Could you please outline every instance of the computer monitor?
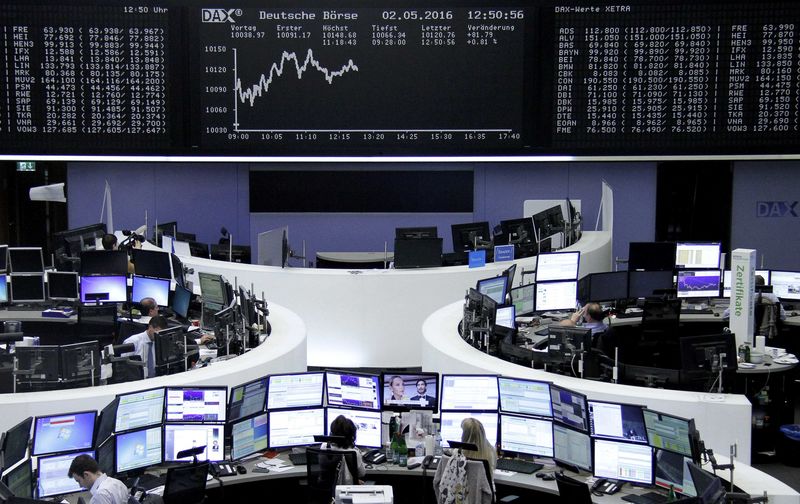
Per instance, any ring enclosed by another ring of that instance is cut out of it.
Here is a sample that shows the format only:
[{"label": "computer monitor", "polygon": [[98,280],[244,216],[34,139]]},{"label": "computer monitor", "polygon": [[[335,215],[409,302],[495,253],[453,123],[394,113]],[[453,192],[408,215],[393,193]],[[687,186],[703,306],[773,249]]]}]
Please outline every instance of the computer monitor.
[{"label": "computer monitor", "polygon": [[512,413],[548,417],[552,417],[552,410],[550,392],[550,383],[518,378],[498,377],[498,383],[499,389],[500,411],[504,413]]},{"label": "computer monitor", "polygon": [[201,272],[198,274],[200,283],[201,293],[204,303],[212,303],[222,306],[229,304],[224,283],[224,281],[220,275]]},{"label": "computer monitor", "polygon": [[125,276],[87,276],[81,278],[80,288],[81,292],[81,302],[86,303],[93,304],[98,301],[102,303],[111,302],[123,302],[127,301],[127,282]]},{"label": "computer monitor", "polygon": [[44,276],[41,274],[19,274],[13,273],[9,276],[10,296],[10,303],[40,302],[45,302]]},{"label": "computer monitor", "polygon": [[38,346],[16,346],[14,355],[17,361],[17,366],[19,370],[23,370],[30,371],[29,378],[32,382],[49,382],[53,383],[58,381],[60,373],[60,347],[56,345],[42,345]]},{"label": "computer monitor", "polygon": [[462,438],[462,430],[461,425],[463,420],[467,418],[474,418],[481,422],[484,428],[487,440],[492,447],[496,446],[498,437],[498,412],[458,411],[442,411],[440,414],[440,432],[442,440],[442,446],[446,448],[450,446],[448,441],[455,441],[460,442]]},{"label": "computer monitor", "polygon": [[213,424],[169,423],[164,425],[164,462],[192,462],[193,456],[178,458],[178,453],[195,447],[206,446],[204,452],[197,455],[197,461],[205,461],[218,462],[224,460],[224,424]]},{"label": "computer monitor", "polygon": [[642,411],[642,406],[590,400],[588,402],[590,425],[590,433],[593,437],[619,440],[644,444],[648,442]]},{"label": "computer monitor", "polygon": [[535,302],[536,284],[528,284],[510,290],[512,304],[514,304],[516,315],[521,316],[531,315],[535,310]]},{"label": "computer monitor", "polygon": [[44,265],[41,247],[10,247],[7,249],[8,259],[8,269],[12,274],[21,273],[44,273]]},{"label": "computer monitor", "polygon": [[226,421],[227,397],[227,387],[168,387],[166,391],[166,422],[222,422]]},{"label": "computer monitor", "polygon": [[586,395],[555,385],[551,385],[550,388],[551,399],[554,421],[578,430],[584,432],[588,432],[588,419],[587,400]]},{"label": "computer monitor", "polygon": [[498,304],[505,304],[505,300],[508,289],[508,280],[507,276],[503,275],[495,277],[479,280],[476,287],[479,293],[489,296]]},{"label": "computer monitor", "polygon": [[209,258],[209,246],[208,244],[195,241],[189,241],[190,252],[193,257]]},{"label": "computer monitor", "polygon": [[525,218],[513,219],[500,221],[501,235],[500,241],[504,244],[530,244],[536,242],[536,238],[532,218]]},{"label": "computer monitor", "polygon": [[97,240],[101,239],[106,233],[106,225],[101,223],[90,225],[54,233],[53,240],[58,255],[62,254],[68,257],[78,257],[83,250],[94,250]]},{"label": "computer monitor", "polygon": [[554,310],[559,310],[574,309],[577,301],[577,281],[555,281],[553,282],[537,282],[536,285],[535,312],[544,312]]},{"label": "computer monitor", "polygon": [[327,402],[329,406],[343,406],[376,410],[380,410],[380,384],[378,375],[364,375],[331,371],[326,371]]},{"label": "computer monitor", "polygon": [[539,240],[542,240],[564,229],[564,222],[563,213],[560,205],[556,205],[552,207],[537,213],[532,216],[532,221]]},{"label": "computer monitor", "polygon": [[588,434],[554,423],[553,425],[554,455],[553,457],[557,464],[562,465],[566,465],[573,468],[590,471],[592,470],[592,448],[591,439]]},{"label": "computer monitor", "polygon": [[508,328],[514,329],[516,327],[515,322],[515,308],[513,304],[508,306],[501,306],[496,308],[495,326],[502,326]]},{"label": "computer monitor", "polygon": [[672,289],[674,288],[674,277],[672,269],[664,271],[630,271],[628,276],[629,280],[628,290],[630,298],[645,298],[654,295],[654,291]]},{"label": "computer monitor", "polygon": [[417,227],[395,228],[395,239],[421,239],[438,238],[437,226],[430,226],[428,227]]},{"label": "computer monitor", "polygon": [[89,386],[94,376],[95,383],[99,385],[101,360],[99,342],[96,340],[71,344],[61,346],[60,354],[61,356],[61,371],[60,376],[63,381],[70,382],[80,381]]},{"label": "computer monitor", "polygon": [[30,458],[16,467],[5,472],[2,478],[2,482],[8,487],[15,497],[29,499],[33,499],[33,479],[32,464]]},{"label": "computer monitor", "polygon": [[677,297],[682,298],[702,298],[719,297],[720,293],[720,270],[694,270],[684,269],[677,272]]},{"label": "computer monitor", "polygon": [[678,269],[719,269],[720,249],[720,243],[683,243],[679,242],[676,246],[675,267]]},{"label": "computer monitor", "polygon": [[250,264],[251,260],[251,250],[249,246],[221,244],[210,244],[210,258],[215,260],[235,262],[246,264]]},{"label": "computer monitor", "polygon": [[577,281],[579,268],[580,256],[580,252],[556,252],[537,255],[536,282],[556,281],[565,280],[573,280]]},{"label": "computer monitor", "polygon": [[324,373],[318,372],[308,373],[287,374],[279,375],[270,375],[269,379],[267,399],[268,403],[267,409],[272,410],[307,407],[316,408],[322,407],[323,399],[323,393]]},{"label": "computer monitor", "polygon": [[688,467],[695,489],[700,504],[721,504],[726,502],[726,492],[721,482],[721,479],[715,475],[703,470],[701,466],[693,462],[689,462]]},{"label": "computer monitor", "polygon": [[252,381],[232,387],[230,393],[230,403],[228,407],[228,421],[235,421],[255,414],[264,412],[266,409],[267,385],[268,380],[265,376]]},{"label": "computer monitor", "polygon": [[159,306],[167,306],[169,303],[170,280],[166,279],[145,277],[137,275],[133,275],[132,280],[132,289],[131,298],[132,302],[138,303],[143,299],[149,297],[154,299]]},{"label": "computer monitor", "polygon": [[671,271],[674,269],[676,253],[676,244],[672,242],[629,242],[628,265],[628,271]]},{"label": "computer monitor", "polygon": [[42,499],[59,495],[65,495],[84,491],[76,481],[68,476],[69,469],[74,458],[80,455],[90,455],[93,459],[96,453],[92,450],[85,450],[77,452],[50,456],[45,456],[37,458],[37,498]]},{"label": "computer monitor", "polygon": [[720,366],[729,371],[736,371],[738,358],[735,337],[734,333],[717,333],[717,334],[682,337],[680,339],[681,363],[681,369],[685,371],[694,371],[717,372]]},{"label": "computer monitor", "polygon": [[115,437],[110,437],[102,443],[98,443],[96,450],[96,460],[101,471],[107,475],[113,477],[116,473],[116,441]]},{"label": "computer monitor", "polygon": [[119,474],[161,464],[163,460],[162,441],[162,431],[161,426],[151,427],[128,431],[117,435],[115,441],[116,445],[115,456],[115,472]]},{"label": "computer monitor", "polygon": [[551,420],[522,416],[500,414],[500,448],[506,453],[511,452],[519,454],[547,457],[553,457],[553,428]]},{"label": "computer monitor", "polygon": [[688,465],[691,461],[691,458],[672,452],[663,450],[655,450],[655,485],[662,488],[668,489],[672,488],[677,493],[681,495],[692,497],[697,495]]},{"label": "computer monitor", "polygon": [[650,446],[607,439],[595,439],[593,453],[593,476],[600,478],[612,478],[619,481],[625,481],[645,485],[652,485],[654,480],[653,450]]},{"label": "computer monitor", "polygon": [[175,326],[160,330],[155,333],[153,341],[155,348],[155,354],[156,360],[155,365],[159,374],[169,374],[169,370],[164,368],[171,366],[181,367],[183,365],[186,353],[186,334],[183,326]]},{"label": "computer monitor", "polygon": [[340,415],[344,416],[352,421],[355,425],[357,429],[356,434],[355,445],[359,447],[372,448],[381,448],[381,411],[376,411],[356,410],[327,407],[326,431],[326,435],[331,435],[330,428],[331,422]]},{"label": "computer monitor", "polygon": [[33,419],[32,417],[28,417],[5,432],[2,442],[2,468],[10,468],[26,457],[28,452],[28,447]]},{"label": "computer monitor", "polygon": [[0,304],[8,303],[9,299],[8,292],[8,283],[7,278],[9,277],[5,274],[0,274]]},{"label": "computer monitor", "polygon": [[685,456],[694,458],[692,437],[695,431],[694,420],[675,416],[644,408],[643,412],[644,420],[648,438],[648,444],[654,448],[666,450],[678,453]]},{"label": "computer monitor", "polygon": [[438,386],[438,373],[413,373],[409,374],[397,373],[384,373],[382,377],[383,387],[383,406],[385,410],[405,411],[411,409],[437,410],[439,397]]},{"label": "computer monitor", "polygon": [[490,247],[492,244],[492,236],[488,222],[474,222],[476,223],[455,224],[451,226],[453,250],[457,252],[462,251],[468,251]]},{"label": "computer monitor", "polygon": [[95,442],[95,448],[101,444],[113,434],[115,429],[116,417],[118,402],[118,398],[115,398],[105,406],[100,412],[98,416],[96,429]]},{"label": "computer monitor", "polygon": [[269,443],[271,449],[314,444],[314,436],[325,435],[326,428],[325,423],[325,410],[321,408],[302,409],[281,411],[270,411],[268,423],[269,429]]},{"label": "computer monitor", "polygon": [[176,285],[173,295],[172,308],[176,315],[185,320],[188,316],[189,309],[192,292],[189,290],[179,285]]},{"label": "computer monitor", "polygon": [[8,260],[8,245],[2,244],[4,245],[0,245],[0,273],[6,272],[8,268],[7,264]]},{"label": "computer monitor", "polygon": [[79,289],[78,274],[74,272],[61,272],[49,271],[47,274],[47,297],[51,300],[76,301],[80,298]]},{"label": "computer monitor", "polygon": [[157,224],[155,230],[157,238],[163,235],[175,237],[178,232],[177,229],[177,221],[171,221],[165,223]]},{"label": "computer monitor", "polygon": [[254,416],[237,421],[232,423],[231,430],[231,451],[230,456],[231,460],[239,460],[258,452],[266,451],[268,447],[268,414],[264,412]]},{"label": "computer monitor", "polygon": [[440,407],[441,411],[450,410],[475,411],[496,411],[498,407],[499,396],[497,376],[493,375],[442,375],[442,383],[441,402]]},{"label": "computer monitor", "polygon": [[778,298],[786,300],[800,300],[800,271],[780,271],[772,270],[770,281],[773,288],[773,292]]},{"label": "computer monitor", "polygon": [[628,271],[595,273],[582,278],[579,282],[578,293],[578,299],[583,304],[590,302],[614,301],[628,298]]},{"label": "computer monitor", "polygon": [[[732,281],[731,270],[724,270],[723,274],[722,283],[722,297],[727,298],[731,296]],[[771,285],[771,270],[755,270],[755,276],[761,276],[764,280],[766,285]],[[797,276],[800,278],[800,275]]]},{"label": "computer monitor", "polygon": [[516,263],[512,263],[509,267],[504,270],[499,276],[505,276],[509,279],[507,284],[509,290],[513,286],[517,265]]},{"label": "computer monitor", "polygon": [[94,441],[94,431],[97,411],[86,411],[48,416],[37,416],[34,422],[34,427],[32,455],[37,456],[69,451],[92,449]]},{"label": "computer monitor", "polygon": [[413,268],[421,268],[438,267],[442,266],[442,238],[429,238],[401,239],[397,238],[394,243],[394,266],[396,269]]},{"label": "computer monitor", "polygon": [[167,279],[172,279],[171,261],[170,254],[166,252],[150,250],[137,249],[133,249],[131,259],[134,264],[136,275]]},{"label": "computer monitor", "polygon": [[163,387],[117,395],[118,403],[114,431],[119,432],[150,426],[159,425],[163,422],[165,390]]},{"label": "computer monitor", "polygon": [[622,382],[627,384],[642,385],[649,387],[653,387],[677,389],[681,382],[681,374],[679,369],[673,369],[625,364],[621,366],[622,368]]},{"label": "computer monitor", "polygon": [[129,260],[127,252],[123,250],[89,250],[81,252],[80,273],[81,276],[124,276],[128,274],[128,264]]}]

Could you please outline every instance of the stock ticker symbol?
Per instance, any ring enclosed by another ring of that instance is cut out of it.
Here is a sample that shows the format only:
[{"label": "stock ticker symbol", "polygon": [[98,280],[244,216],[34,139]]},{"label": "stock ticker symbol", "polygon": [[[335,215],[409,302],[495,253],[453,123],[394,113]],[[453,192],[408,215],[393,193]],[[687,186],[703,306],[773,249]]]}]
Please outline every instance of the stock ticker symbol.
[{"label": "stock ticker symbol", "polygon": [[798,217],[797,209],[798,201],[757,201],[756,216],[760,218],[791,217]]},{"label": "stock ticker symbol", "polygon": [[239,16],[243,13],[240,9],[230,9],[206,8],[205,9],[201,9],[202,23],[235,23],[234,15]]}]

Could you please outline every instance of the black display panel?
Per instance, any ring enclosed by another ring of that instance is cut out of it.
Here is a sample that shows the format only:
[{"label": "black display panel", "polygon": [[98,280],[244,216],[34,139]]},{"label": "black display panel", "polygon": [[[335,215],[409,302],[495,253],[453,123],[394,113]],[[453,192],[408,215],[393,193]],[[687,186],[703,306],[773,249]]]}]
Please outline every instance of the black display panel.
[{"label": "black display panel", "polygon": [[16,5],[0,4],[0,29],[4,34],[0,42],[0,144],[7,146],[3,150],[19,152],[121,152],[146,149],[155,150],[168,149],[174,144],[170,136],[173,131],[169,85],[174,78],[170,70],[176,54],[170,52],[169,8],[139,5],[81,5],[77,2],[50,2],[37,5]]}]

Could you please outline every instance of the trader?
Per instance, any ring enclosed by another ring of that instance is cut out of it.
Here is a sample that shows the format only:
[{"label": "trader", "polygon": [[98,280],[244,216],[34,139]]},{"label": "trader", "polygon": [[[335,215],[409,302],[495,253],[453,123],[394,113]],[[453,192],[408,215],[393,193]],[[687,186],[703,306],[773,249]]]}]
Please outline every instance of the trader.
[{"label": "trader", "polygon": [[562,320],[559,325],[572,327],[580,325],[585,328],[591,329],[593,336],[608,330],[608,325],[603,322],[604,317],[604,313],[600,305],[594,302],[590,302],[572,314],[569,319]]},{"label": "trader", "polygon": [[95,459],[88,455],[82,454],[74,458],[68,470],[68,477],[74,479],[82,488],[86,488],[91,492],[92,496],[89,504],[125,504],[128,502],[129,492],[125,485],[120,481],[114,478],[108,476],[101,471]]},{"label": "trader", "polygon": [[151,318],[145,331],[131,336],[124,340],[123,344],[134,344],[134,351],[123,355],[123,356],[135,355],[139,355],[145,364],[145,378],[155,377],[155,351],[154,338],[157,331],[167,328],[167,321],[163,316],[157,315]]}]

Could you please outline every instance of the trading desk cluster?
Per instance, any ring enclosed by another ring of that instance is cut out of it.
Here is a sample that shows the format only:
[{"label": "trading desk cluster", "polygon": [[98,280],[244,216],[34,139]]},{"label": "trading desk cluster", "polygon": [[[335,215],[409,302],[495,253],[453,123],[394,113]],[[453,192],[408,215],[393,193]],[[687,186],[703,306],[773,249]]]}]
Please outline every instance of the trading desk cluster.
[{"label": "trading desk cluster", "polygon": [[[721,269],[719,243],[631,243],[629,266],[633,270],[591,274],[577,280],[580,252],[539,254],[532,282],[526,283],[525,275],[520,286],[512,288],[515,271],[513,266],[497,276],[480,280],[467,294],[461,328],[462,337],[478,349],[516,363],[589,378],[611,380],[617,366],[619,380],[627,383],[704,390],[734,383],[723,378],[736,371],[738,351],[733,334],[722,330],[722,306],[729,303],[731,284],[730,270]],[[517,327],[518,320],[541,322],[537,316],[565,317],[557,310],[570,310],[590,302],[603,303],[605,322],[633,316],[641,319],[640,327],[608,327],[596,320],[593,328],[573,327],[543,324],[535,334],[543,337],[532,347],[517,344],[537,338],[519,337],[531,332]],[[786,306],[800,300],[800,271],[757,270],[755,274],[765,281],[756,289]],[[680,314],[706,314],[718,324],[688,331],[680,325]]]},{"label": "trading desk cluster", "polygon": [[[77,307],[79,343],[64,345],[15,346],[13,354],[13,390],[29,391],[99,384],[101,363],[111,364],[117,375],[112,382],[141,378],[143,366],[121,358],[118,350],[108,346],[101,357],[100,344],[122,344],[125,337],[145,330],[147,319],[131,313],[142,300],[150,298],[160,307],[170,307],[179,325],[156,332],[153,339],[155,350],[154,368],[158,374],[169,374],[186,369],[186,357],[193,352],[187,344],[188,321],[192,290],[184,278],[184,268],[177,256],[166,252],[134,249],[130,251],[137,273],[128,277],[128,252],[124,250],[103,251],[87,250],[80,254],[79,271],[45,271],[41,248],[0,246],[0,306],[10,302],[10,309],[46,308],[55,304],[62,306],[58,309],[43,309],[42,317],[71,317]],[[216,336],[212,348],[218,356],[239,354],[259,344],[261,329],[267,327],[267,304],[242,286],[235,289],[221,275],[198,273],[202,296],[200,327]],[[14,333],[5,335],[4,342],[11,343],[24,339],[18,327]],[[130,323],[126,325],[118,314],[120,306],[129,306],[123,312]]]},{"label": "trading desk cluster", "polygon": [[[48,498],[82,491],[78,484],[66,474],[72,460],[81,453],[95,457],[104,472],[131,483],[151,467],[191,462],[182,452],[196,447],[197,460],[214,462],[239,461],[264,451],[303,447],[313,444],[315,436],[327,435],[331,420],[343,414],[358,426],[355,443],[358,448],[380,450],[388,436],[382,434],[382,412],[424,409],[439,414],[442,445],[461,440],[461,422],[468,417],[477,418],[484,425],[488,441],[499,448],[504,458],[532,459],[536,457],[551,459],[568,470],[593,472],[594,476],[642,485],[669,488],[686,495],[696,494],[686,466],[689,461],[699,462],[703,448],[693,421],[639,406],[590,400],[584,395],[546,382],[491,375],[442,375],[427,373],[373,375],[330,370],[317,372],[270,375],[233,387],[219,386],[158,388],[121,394],[100,411],[70,412],[26,419],[4,433],[0,445],[2,456],[2,480],[16,496]],[[536,463],[528,473],[542,469]],[[432,423],[427,434],[434,434]]]}]

